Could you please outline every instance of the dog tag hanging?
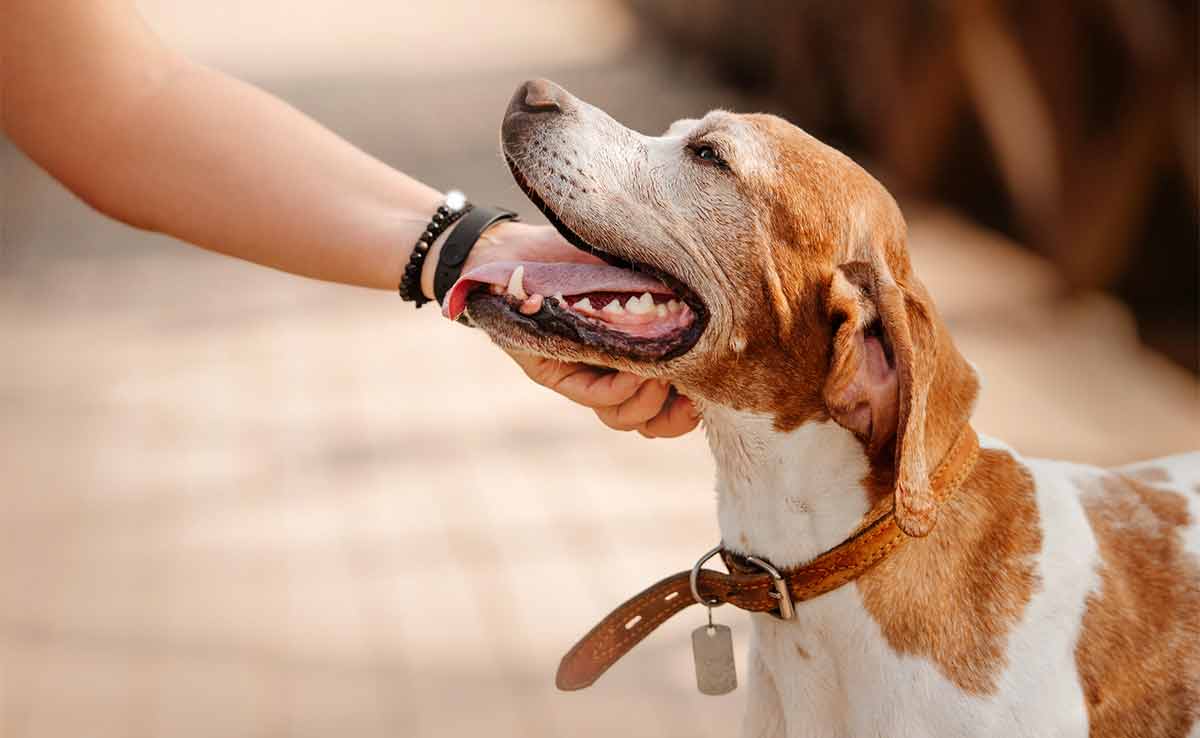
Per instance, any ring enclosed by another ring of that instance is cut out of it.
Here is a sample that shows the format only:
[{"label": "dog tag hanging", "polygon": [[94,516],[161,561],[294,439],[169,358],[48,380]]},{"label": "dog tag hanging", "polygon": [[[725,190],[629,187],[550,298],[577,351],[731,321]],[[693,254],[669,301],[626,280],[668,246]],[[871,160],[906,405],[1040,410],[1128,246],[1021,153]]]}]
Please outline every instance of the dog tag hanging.
[{"label": "dog tag hanging", "polygon": [[694,630],[691,637],[693,649],[697,686],[702,694],[715,696],[726,694],[735,690],[737,685],[731,630],[728,626],[712,623],[712,607],[707,607],[708,623]]},{"label": "dog tag hanging", "polygon": [[721,552],[722,546],[718,545],[709,551],[693,565],[690,576],[690,588],[694,600],[707,609],[708,623],[692,632],[692,641],[697,687],[702,694],[715,696],[726,694],[737,688],[737,682],[731,631],[728,626],[713,624],[712,613],[713,607],[722,604],[719,600],[706,600],[700,593],[698,583],[700,570],[706,561]]}]

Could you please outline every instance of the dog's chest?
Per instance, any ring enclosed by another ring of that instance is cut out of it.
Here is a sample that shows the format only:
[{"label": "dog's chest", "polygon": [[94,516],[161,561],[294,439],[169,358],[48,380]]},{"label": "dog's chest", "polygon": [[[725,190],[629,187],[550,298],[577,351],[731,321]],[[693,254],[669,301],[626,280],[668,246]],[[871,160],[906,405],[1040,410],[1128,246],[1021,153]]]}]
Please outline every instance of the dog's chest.
[{"label": "dog's chest", "polygon": [[750,616],[754,630],[749,662],[761,661],[761,673],[748,679],[749,706],[748,727],[773,714],[778,717],[777,729],[745,732],[746,738],[862,738],[866,735],[893,738],[923,738],[929,736],[1086,736],[1081,694],[1073,677],[1068,634],[1048,638],[1043,625],[1031,624],[1015,635],[1013,668],[1006,668],[995,692],[974,695],[953,681],[935,661],[921,655],[902,653],[885,637],[878,622],[864,606],[860,590],[852,584],[800,606],[795,621],[783,622],[766,615]]},{"label": "dog's chest", "polygon": [[[933,562],[894,558],[891,573],[874,572],[875,583],[856,582],[798,606],[796,620],[781,623],[767,615],[752,615],[754,636],[749,665],[747,735],[765,738],[962,735],[1030,736],[1087,734],[1082,697],[1074,672],[1073,647],[1087,593],[1095,584],[1089,573],[1095,563],[1087,527],[1073,494],[1047,479],[1039,479],[1037,498],[1023,497],[1034,520],[1040,516],[1048,534],[1029,551],[1013,550],[1012,559],[978,575],[983,582],[999,572],[1029,572],[1029,585],[1016,600],[988,599],[992,606],[1009,602],[1012,615],[998,620],[1003,629],[991,638],[980,638],[982,614],[972,615],[957,593],[945,602],[957,607],[958,617],[915,600],[904,575],[932,571]],[[810,423],[783,435],[762,418],[728,411],[705,421],[719,470],[719,518],[724,545],[738,552],[763,557],[784,569],[802,564],[846,538],[868,510],[869,498],[862,484],[869,471],[860,443],[833,423]],[[988,451],[994,462],[1013,463],[1006,451]],[[917,613],[917,620],[897,617],[892,605]],[[961,561],[946,560],[944,566],[966,573]],[[887,596],[879,598],[880,579],[887,579]],[[915,629],[919,643],[907,642]],[[937,588],[942,597],[954,589]]]},{"label": "dog's chest", "polygon": [[752,679],[751,710],[779,710],[786,733],[767,733],[778,738],[885,736],[985,735],[990,709],[946,679],[928,660],[901,656],[893,650],[863,606],[856,588],[848,586],[803,606],[795,622],[782,622],[765,615],[752,616],[754,634],[751,659],[759,658],[769,679]]},{"label": "dog's chest", "polygon": [[[748,726],[776,712],[789,736],[935,735],[972,734],[960,724],[971,714],[970,700],[927,661],[898,656],[864,606],[856,586],[848,586],[799,606],[795,621],[783,622],[766,615],[751,616],[755,631],[751,660],[759,659],[768,679],[752,673],[760,666],[751,663],[748,687],[752,714]],[[717,460],[719,521],[724,545],[740,553],[763,557],[782,568],[798,566],[845,539],[860,522],[870,505],[863,481],[870,469],[861,445],[850,433],[831,421],[808,423],[789,433],[778,433],[767,418],[724,410],[718,417],[706,417],[710,443]],[[927,709],[913,710],[912,689],[921,693]],[[763,736],[780,736],[776,729],[770,729]]]}]

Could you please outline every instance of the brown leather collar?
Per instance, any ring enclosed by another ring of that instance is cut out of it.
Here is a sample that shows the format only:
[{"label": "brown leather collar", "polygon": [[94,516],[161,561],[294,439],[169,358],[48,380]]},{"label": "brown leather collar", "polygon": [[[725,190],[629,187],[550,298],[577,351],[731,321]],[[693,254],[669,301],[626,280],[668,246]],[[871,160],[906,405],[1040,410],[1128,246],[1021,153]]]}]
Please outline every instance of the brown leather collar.
[{"label": "brown leather collar", "polygon": [[[560,690],[578,690],[590,685],[618,660],[666,620],[697,602],[692,593],[690,582],[691,571],[683,571],[661,580],[618,607],[591,630],[563,657],[557,673],[556,684]],[[906,541],[908,537],[898,528],[890,502],[886,509],[872,518],[847,540],[798,568],[782,572],[793,602],[798,603],[818,597],[854,580]],[[697,577],[697,591],[706,600],[732,604],[741,609],[753,612],[776,612],[780,604],[772,576],[735,554],[721,550],[730,574],[701,568]],[[941,505],[967,480],[978,456],[978,439],[971,426],[965,426],[929,481]]]}]

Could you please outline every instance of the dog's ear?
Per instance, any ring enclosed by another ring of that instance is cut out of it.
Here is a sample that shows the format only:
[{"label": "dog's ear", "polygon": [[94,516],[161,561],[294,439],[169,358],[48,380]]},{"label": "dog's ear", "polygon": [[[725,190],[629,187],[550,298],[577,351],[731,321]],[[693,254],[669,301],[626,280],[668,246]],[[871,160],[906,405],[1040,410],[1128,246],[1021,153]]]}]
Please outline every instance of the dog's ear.
[{"label": "dog's ear", "polygon": [[894,439],[895,467],[895,514],[898,524],[909,536],[925,536],[932,529],[937,517],[937,507],[930,484],[926,458],[925,433],[927,402],[938,350],[931,305],[919,282],[914,289],[901,288],[884,268],[856,260],[836,268],[830,280],[827,296],[827,309],[832,328],[831,364],[822,394],[832,418],[862,439],[871,457],[881,453]]}]

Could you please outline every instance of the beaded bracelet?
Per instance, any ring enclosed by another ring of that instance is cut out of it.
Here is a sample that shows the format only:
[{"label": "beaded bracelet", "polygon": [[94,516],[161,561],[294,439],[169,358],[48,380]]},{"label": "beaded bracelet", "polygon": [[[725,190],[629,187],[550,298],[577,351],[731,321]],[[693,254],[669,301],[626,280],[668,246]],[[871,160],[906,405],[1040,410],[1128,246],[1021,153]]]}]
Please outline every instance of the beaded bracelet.
[{"label": "beaded bracelet", "polygon": [[398,288],[399,295],[403,300],[414,302],[416,309],[431,301],[424,296],[420,285],[424,262],[431,246],[443,232],[473,208],[460,191],[452,191],[447,194],[445,202],[439,206],[414,247]]}]

